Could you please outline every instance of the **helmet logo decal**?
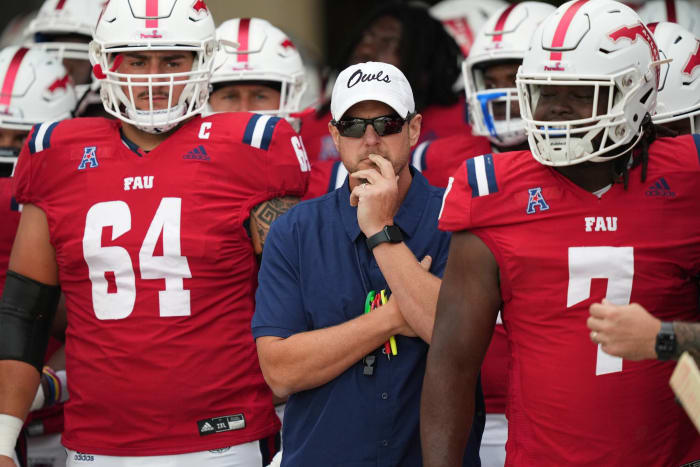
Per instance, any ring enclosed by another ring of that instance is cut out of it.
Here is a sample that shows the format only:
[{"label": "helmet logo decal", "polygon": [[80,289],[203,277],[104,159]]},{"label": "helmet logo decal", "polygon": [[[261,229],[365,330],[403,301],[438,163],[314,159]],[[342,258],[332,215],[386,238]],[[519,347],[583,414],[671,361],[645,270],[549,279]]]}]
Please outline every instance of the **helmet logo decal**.
[{"label": "helmet logo decal", "polygon": [[153,33],[147,34],[141,33],[140,36],[140,38],[162,38],[163,36],[158,33],[157,29],[153,29],[152,32]]},{"label": "helmet logo decal", "polygon": [[555,61],[554,66],[552,66],[544,65],[544,70],[547,71],[566,71],[566,70],[563,65],[562,62],[558,61],[556,63]]},{"label": "helmet logo decal", "polygon": [[239,23],[238,35],[238,39],[237,41],[239,45],[238,52],[247,52],[245,53],[237,53],[237,62],[248,62],[249,38],[250,22],[250,18],[242,18]]},{"label": "helmet logo decal", "polygon": [[[551,46],[553,48],[559,48],[563,46],[567,31],[576,13],[583,5],[590,0],[579,0],[568,8],[562,17],[555,31]],[[550,60],[554,61],[558,61],[562,60],[562,51],[553,51],[550,55]]]},{"label": "helmet logo decal", "polygon": [[63,78],[57,79],[48,87],[48,90],[52,93],[56,91],[58,89],[62,89],[67,90],[68,88],[68,84],[70,81],[70,77],[67,73]]},{"label": "helmet logo decal", "polygon": [[493,42],[500,42],[502,39],[502,33],[506,22],[508,17],[512,11],[518,4],[513,4],[506,8],[503,12],[500,17],[499,17],[495,26],[494,32],[498,33],[493,36]]},{"label": "helmet logo decal", "polygon": [[12,96],[12,93],[19,69],[22,61],[29,49],[22,47],[17,50],[10,63],[2,85],[0,96],[0,112],[4,113],[8,112]]},{"label": "helmet logo decal", "polygon": [[[624,38],[628,39],[632,42],[636,41],[637,37],[641,37],[642,40],[646,42],[650,49],[652,61],[657,62],[660,58],[658,47],[652,35],[646,27],[643,24],[639,23],[638,24],[630,27],[624,26],[612,32],[608,35],[613,42],[616,42],[620,39]],[[660,71],[658,65],[655,69],[656,73],[657,87],[660,80]]]},{"label": "helmet logo decal", "polygon": [[281,44],[281,48],[282,46],[285,50],[288,48],[296,49],[296,48],[292,41],[288,38],[286,38]]},{"label": "helmet logo decal", "polygon": [[196,0],[192,7],[192,9],[196,11],[198,14],[202,12],[203,11],[207,12],[208,11],[208,7],[207,6],[203,0]]},{"label": "helmet logo decal", "polygon": [[470,27],[466,18],[462,17],[447,19],[442,21],[444,27],[452,33],[456,40],[464,56],[467,57],[474,40],[474,35]]},{"label": "helmet logo decal", "polygon": [[689,57],[688,61],[683,69],[682,73],[691,76],[696,67],[700,66],[700,39],[696,39],[696,48],[694,54]]},{"label": "helmet logo decal", "polygon": [[59,0],[57,3],[55,10],[59,10],[63,9],[64,6],[66,2],[66,0]]},{"label": "helmet logo decal", "polygon": [[151,19],[146,19],[146,29],[158,29],[158,0],[146,0],[146,16]]}]

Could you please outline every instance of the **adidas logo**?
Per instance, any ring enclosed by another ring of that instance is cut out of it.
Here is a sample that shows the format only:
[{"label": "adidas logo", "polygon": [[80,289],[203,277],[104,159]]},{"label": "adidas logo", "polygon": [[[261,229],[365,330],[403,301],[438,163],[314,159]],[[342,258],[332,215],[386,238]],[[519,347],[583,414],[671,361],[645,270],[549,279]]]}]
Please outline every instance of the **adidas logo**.
[{"label": "adidas logo", "polygon": [[200,160],[207,161],[211,160],[202,144],[198,147],[191,150],[183,156],[183,159],[194,160]]},{"label": "adidas logo", "polygon": [[657,181],[649,187],[645,193],[647,196],[672,198],[676,196],[676,193],[672,191],[669,185],[663,177]]},{"label": "adidas logo", "polygon": [[204,433],[205,432],[213,431],[214,429],[210,423],[206,422],[201,426],[200,431],[200,432]]}]

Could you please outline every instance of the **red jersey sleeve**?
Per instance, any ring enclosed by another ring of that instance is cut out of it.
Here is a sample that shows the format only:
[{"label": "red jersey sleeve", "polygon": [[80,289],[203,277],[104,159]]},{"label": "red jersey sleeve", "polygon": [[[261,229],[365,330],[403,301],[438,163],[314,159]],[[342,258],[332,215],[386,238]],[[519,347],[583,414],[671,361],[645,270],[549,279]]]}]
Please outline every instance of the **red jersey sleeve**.
[{"label": "red jersey sleeve", "polygon": [[310,166],[304,145],[301,138],[286,120],[280,118],[257,114],[239,114],[248,120],[242,127],[242,143],[249,146],[247,160],[243,160],[237,170],[245,170],[250,182],[257,185],[244,207],[248,212],[257,205],[268,200],[285,196],[303,196],[307,188],[310,171]]},{"label": "red jersey sleeve", "polygon": [[51,162],[51,146],[53,133],[60,122],[47,122],[33,127],[21,152],[14,174],[14,197],[20,204],[34,204],[45,209],[42,205],[46,200],[46,190],[50,185],[49,180],[44,180],[43,169]]}]

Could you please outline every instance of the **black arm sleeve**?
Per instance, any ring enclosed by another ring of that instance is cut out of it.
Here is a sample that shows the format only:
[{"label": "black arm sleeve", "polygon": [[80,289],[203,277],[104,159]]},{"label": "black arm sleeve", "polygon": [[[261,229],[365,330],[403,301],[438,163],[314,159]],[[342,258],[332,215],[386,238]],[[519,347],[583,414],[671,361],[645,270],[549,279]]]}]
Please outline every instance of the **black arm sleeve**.
[{"label": "black arm sleeve", "polygon": [[49,337],[50,330],[60,296],[60,287],[47,285],[33,280],[12,271],[8,271],[3,294],[0,300],[0,360],[17,360],[31,364],[41,373]]}]

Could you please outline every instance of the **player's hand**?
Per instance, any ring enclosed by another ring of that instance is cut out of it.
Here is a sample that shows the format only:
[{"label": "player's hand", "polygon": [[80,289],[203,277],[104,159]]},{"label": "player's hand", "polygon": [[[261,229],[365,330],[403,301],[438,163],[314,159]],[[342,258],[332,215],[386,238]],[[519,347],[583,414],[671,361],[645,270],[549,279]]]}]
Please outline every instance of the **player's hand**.
[{"label": "player's hand", "polygon": [[0,455],[0,467],[17,467],[17,465],[12,458]]},{"label": "player's hand", "polygon": [[376,165],[377,169],[373,168],[360,170],[350,175],[353,179],[364,180],[351,191],[350,204],[358,207],[357,214],[359,226],[364,234],[369,237],[382,230],[384,226],[393,224],[393,219],[399,208],[398,177],[395,173],[391,162],[381,156],[370,153],[369,158]]},{"label": "player's hand", "polygon": [[636,303],[620,306],[614,305],[604,300],[599,304],[592,304],[589,309],[590,313],[587,324],[591,331],[590,338],[594,343],[601,344],[603,351],[609,354],[630,360],[657,359],[655,348],[656,336],[661,328],[661,321],[650,314],[643,307]]}]

